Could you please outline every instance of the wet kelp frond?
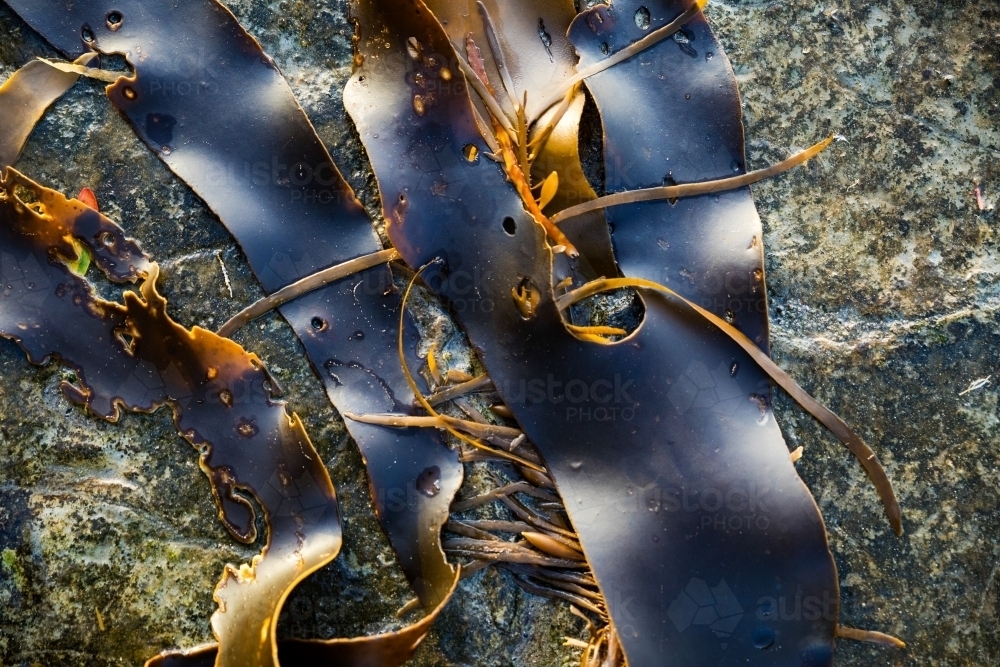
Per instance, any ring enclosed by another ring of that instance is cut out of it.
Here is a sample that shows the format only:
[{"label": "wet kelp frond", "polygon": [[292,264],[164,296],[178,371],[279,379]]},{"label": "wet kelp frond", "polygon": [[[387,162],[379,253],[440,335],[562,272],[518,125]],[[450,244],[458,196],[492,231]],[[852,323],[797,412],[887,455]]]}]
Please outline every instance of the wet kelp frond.
[{"label": "wet kelp frond", "polygon": [[[449,301],[505,403],[546,464],[546,474],[556,485],[599,590],[632,601],[628,613],[609,598],[609,620],[620,630],[621,648],[632,667],[659,664],[667,650],[678,664],[702,665],[717,647],[710,633],[687,632],[663,615],[690,585],[712,586],[744,611],[787,590],[833,601],[821,620],[783,619],[761,609],[750,623],[721,625],[733,659],[830,665],[835,642],[840,592],[819,509],[797,475],[770,408],[768,377],[744,349],[699,314],[650,298],[642,325],[619,345],[601,345],[579,339],[566,328],[552,285],[580,286],[581,266],[545,243],[545,232],[520,191],[507,182],[516,159],[504,158],[504,167],[460,157],[483,145],[475,104],[464,88],[439,87],[429,100],[410,83],[429,55],[449,52],[457,40],[418,2],[358,0],[357,70],[345,92],[345,104],[355,121],[377,176],[391,240],[411,267],[435,262],[443,277],[478,265],[492,268],[471,297],[442,279],[437,293]],[[661,186],[666,159],[691,166],[669,175],[678,182],[714,181],[744,170],[743,141],[735,79],[702,15],[696,12],[674,33],[684,36],[652,44],[649,58],[630,58],[587,79],[605,126],[605,162],[636,165],[631,186]],[[717,280],[696,280],[680,294],[699,303],[703,294],[713,298],[710,308],[766,352],[767,326],[759,220],[746,187],[709,196],[619,206],[614,209],[618,265],[626,276],[651,279],[647,272],[663,272],[663,248],[675,248],[671,265],[700,277],[739,276],[747,290],[729,295]],[[568,33],[581,52],[580,69],[630,46],[687,11],[675,3],[638,4],[622,0],[612,10],[598,6],[576,18]],[[783,500],[755,514],[761,526],[735,526],[737,509],[702,505],[678,512],[677,494],[702,494],[708,489],[765,488]],[[456,197],[444,204],[419,183],[419,172],[398,168],[434,154],[444,182],[460,184]],[[449,547],[523,559],[520,549],[465,535]],[[643,84],[661,73],[685,82],[663,87]],[[753,636],[782,635],[763,655]],[[691,58],[692,42],[715,56]],[[692,120],[690,132],[663,119]],[[486,452],[467,452],[463,460],[480,460]],[[689,90],[694,104],[683,110],[681,101]],[[609,182],[608,191],[624,190],[622,182]],[[631,19],[642,8],[644,21]]]},{"label": "wet kelp frond", "polygon": [[[367,215],[342,177],[275,64],[225,7],[215,0],[169,3],[123,0],[114,7],[122,21],[110,26],[105,2],[78,0],[69,6],[59,0],[12,0],[8,4],[62,52],[76,55],[84,49],[125,55],[135,74],[108,87],[108,96],[151,150],[204,200],[238,241],[266,294],[273,295],[315,273],[384,253],[367,270],[333,275],[333,282],[280,306],[280,312],[296,332],[338,412],[392,412],[412,403],[412,394],[393,355],[384,354],[396,345],[396,311],[400,302],[382,246]],[[346,423],[366,462],[373,500],[379,518],[417,595],[428,609],[434,609],[448,594],[455,576],[440,547],[438,534],[448,515],[448,503],[462,481],[462,465],[432,429],[404,433],[356,422]],[[198,53],[213,77],[197,84],[197,95],[163,95],[162,91],[184,89],[194,84],[179,63],[189,62],[190,53]],[[416,479],[431,465],[441,470],[441,492],[433,498],[416,492]],[[398,509],[387,504],[385,489],[408,489],[419,507]],[[413,328],[406,331],[408,356],[416,358]],[[87,26],[87,41],[81,41],[81,26]],[[262,305],[265,309],[285,297],[280,296]]]},{"label": "wet kelp frond", "polygon": [[[333,485],[299,420],[272,396],[270,380],[259,359],[232,342],[200,328],[184,329],[167,316],[165,299],[156,291],[157,265],[148,263],[137,247],[103,216],[9,170],[0,199],[2,246],[14,263],[3,262],[4,279],[10,281],[0,309],[0,333],[18,342],[34,361],[57,357],[76,371],[77,384],[62,386],[67,397],[106,419],[117,420],[120,410],[151,411],[165,404],[171,408],[178,431],[201,452],[199,462],[210,481],[223,524],[242,542],[255,540],[255,510],[240,493],[249,494],[263,509],[268,528],[267,546],[248,568],[228,568],[215,594],[221,606],[212,623],[223,647],[220,664],[269,665],[274,648],[274,627],[285,595],[297,582],[335,557],[340,547],[340,516]],[[118,277],[139,273],[145,278],[140,293],[125,292],[123,304],[99,300],[84,279],[48,259],[67,233],[87,244],[96,258],[114,251]],[[15,185],[31,190],[40,210],[25,207],[14,193]],[[84,229],[100,229],[96,234],[79,233]]]},{"label": "wet kelp frond", "polygon": [[818,402],[739,330],[721,318],[683,297],[668,287],[642,279],[618,278],[594,281],[562,296],[557,301],[558,307],[563,310],[582,300],[601,292],[625,288],[640,288],[659,292],[674,298],[706,319],[732,339],[780,386],[805,409],[823,424],[843,442],[863,466],[876,487],[891,526],[898,536],[903,530],[900,509],[891,482],[876,455],[858,434],[833,412]]},{"label": "wet kelp frond", "polygon": [[[212,665],[278,666],[279,654],[292,665],[303,659],[331,661],[346,665],[400,665],[412,655],[457,584],[457,574],[440,606],[420,622],[396,633],[346,640],[276,642],[277,618],[290,591],[303,579],[332,560],[341,547],[340,513],[333,484],[299,419],[275,398],[273,382],[258,358],[231,341],[199,327],[186,329],[169,318],[166,301],[155,288],[159,270],[119,228],[94,210],[35,183],[11,169],[0,183],[0,247],[4,247],[3,278],[8,286],[0,296],[0,335],[15,340],[36,363],[55,357],[75,370],[76,384],[63,384],[64,395],[105,419],[118,420],[121,409],[148,412],[165,405],[172,410],[177,430],[200,452],[199,463],[210,482],[223,524],[242,542],[255,541],[256,510],[247,495],[262,509],[267,531],[267,544],[249,565],[227,567],[214,593],[219,606],[211,620],[218,647],[152,659],[149,664],[199,664],[212,652]],[[102,258],[108,277],[116,280],[143,279],[139,293],[127,291],[122,304],[98,299],[85,279],[72,273],[59,256],[71,238],[87,244],[93,256]],[[26,206],[14,188],[30,194],[35,206]]]}]

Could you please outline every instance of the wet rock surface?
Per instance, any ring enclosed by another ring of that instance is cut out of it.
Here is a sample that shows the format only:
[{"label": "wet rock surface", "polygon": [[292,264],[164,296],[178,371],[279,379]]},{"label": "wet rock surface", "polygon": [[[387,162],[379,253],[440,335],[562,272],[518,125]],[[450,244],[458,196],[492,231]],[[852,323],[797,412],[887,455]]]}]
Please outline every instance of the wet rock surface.
[{"label": "wet rock surface", "polygon": [[[753,188],[763,222],[774,357],[791,375],[859,430],[887,466],[903,505],[906,534],[894,538],[860,465],[810,417],[778,393],[774,409],[791,447],[805,447],[799,470],[822,508],[841,578],[844,625],[889,631],[910,643],[904,652],[840,641],[836,665],[987,665],[1000,658],[997,569],[1000,562],[1000,438],[998,424],[1000,259],[996,238],[1000,125],[1000,5],[990,2],[759,2],[718,1],[706,10],[734,65],[743,95],[750,169],[781,159],[831,132],[843,137],[808,167]],[[177,435],[167,412],[124,416],[119,424],[105,424],[68,405],[57,392],[63,369],[30,367],[15,345],[0,343],[0,665],[137,665],[161,649],[211,641],[212,590],[226,562],[246,562],[260,546],[236,545],[221,526],[194,451]],[[177,321],[213,328],[261,294],[239,250],[213,214],[151,154],[107,101],[101,84],[83,80],[46,116],[17,166],[32,178],[68,193],[93,187],[105,212],[123,225],[163,267],[161,286]],[[344,551],[333,564],[302,585],[287,604],[280,633],[286,636],[350,636],[400,627],[393,613],[410,595],[370,504],[361,458],[287,325],[274,314],[245,327],[236,338],[266,361],[329,467],[344,509]],[[233,0],[227,4],[278,63],[337,163],[379,225],[377,189],[340,98],[350,71],[350,25],[343,2]],[[585,638],[585,630],[565,605],[525,594],[502,572],[489,570],[467,580],[414,661],[418,665],[571,665],[579,653],[561,646],[563,636]],[[50,49],[0,2],[0,78]],[[459,366],[468,363],[463,338],[429,303],[418,318]],[[466,493],[489,484],[484,466],[471,466]],[[992,383],[969,391],[971,382],[991,376]]]}]

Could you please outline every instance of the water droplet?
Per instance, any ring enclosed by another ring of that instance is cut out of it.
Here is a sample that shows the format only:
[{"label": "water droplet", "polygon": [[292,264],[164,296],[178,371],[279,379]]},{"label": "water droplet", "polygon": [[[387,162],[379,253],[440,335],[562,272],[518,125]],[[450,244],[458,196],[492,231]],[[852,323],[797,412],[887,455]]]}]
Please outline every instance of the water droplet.
[{"label": "water droplet", "polygon": [[753,272],[753,277],[756,283],[757,282],[761,282],[763,279],[763,271],[760,269],[755,269]]},{"label": "water droplet", "polygon": [[227,407],[231,407],[233,404],[233,396],[232,392],[227,389],[223,389],[218,394],[220,402]]},{"label": "water droplet", "polygon": [[123,95],[126,99],[131,101],[136,99],[137,97],[136,91],[130,86],[126,86],[122,91]]},{"label": "water droplet", "polygon": [[648,30],[650,26],[650,11],[644,6],[640,6],[636,11],[634,15],[634,19],[636,26],[642,30]]},{"label": "water droplet", "polygon": [[712,52],[706,52],[705,56],[705,60],[708,61],[712,60],[712,59],[714,55]]},{"label": "water droplet", "polygon": [[740,173],[742,169],[742,166],[740,162],[736,160],[733,160],[731,164],[731,170],[735,173]]},{"label": "water droplet", "polygon": [[253,421],[243,418],[237,426],[236,430],[242,437],[251,438],[255,436],[259,433],[259,429]]},{"label": "water droplet", "polygon": [[439,77],[444,81],[450,81],[452,78],[452,73],[450,69],[446,67],[442,67],[439,73]]},{"label": "water droplet", "polygon": [[775,613],[775,601],[770,598],[765,598],[760,601],[757,613],[759,618],[766,619],[774,617]]},{"label": "water droplet", "polygon": [[690,93],[685,94],[685,100],[690,100],[691,98],[691,97]]},{"label": "water droplet", "polygon": [[583,464],[582,461],[575,461],[570,463],[570,468],[573,470],[580,470]]},{"label": "water droplet", "polygon": [[420,95],[414,95],[413,100],[413,108],[415,112],[418,116],[423,116],[426,110],[426,109],[423,97]]},{"label": "water droplet", "polygon": [[317,317],[312,318],[311,323],[312,328],[317,331],[322,331],[326,329],[327,325],[325,321],[321,318],[317,316]]},{"label": "water droplet", "polygon": [[168,156],[171,155],[173,150],[171,146],[167,145],[165,145],[161,147],[161,152],[164,156]]},{"label": "water droplet", "polygon": [[608,55],[610,50],[609,46],[606,42],[602,42],[600,46],[601,53],[606,56]]},{"label": "water droplet", "polygon": [[95,40],[95,36],[92,30],[88,25],[83,25],[81,32],[81,37],[83,41],[89,44],[93,43]]},{"label": "water droplet", "polygon": [[650,498],[647,502],[647,509],[651,512],[655,513],[659,511],[661,506],[660,501],[655,498]]},{"label": "water droplet", "polygon": [[441,490],[441,472],[439,466],[430,466],[422,471],[418,476],[416,480],[416,489],[427,497],[433,497],[439,494]]},{"label": "water droplet", "polygon": [[421,56],[421,43],[414,37],[409,37],[407,41],[407,54],[414,60],[419,60]]},{"label": "water droplet", "polygon": [[364,340],[365,336],[364,332],[360,330],[356,330],[349,338],[349,340]]},{"label": "water droplet", "polygon": [[730,371],[731,377],[735,377],[737,373],[739,368],[738,363],[734,362],[733,362],[730,368]]},{"label": "water droplet", "polygon": [[732,311],[727,309],[724,314],[725,321],[726,320],[729,324],[733,323],[735,319],[735,315]]},{"label": "water droplet", "polygon": [[470,143],[463,147],[463,155],[468,162],[474,163],[478,162],[479,156],[479,151],[478,147],[474,144]]},{"label": "water droplet", "polygon": [[537,32],[541,42],[546,51],[548,52],[550,60],[552,59],[551,50],[552,40],[551,36],[546,30],[543,19],[540,18],[538,22]]},{"label": "water droplet", "polygon": [[752,642],[755,648],[763,650],[768,648],[774,643],[775,637],[775,633],[773,629],[767,626],[762,625],[755,628],[752,634]]},{"label": "water droplet", "polygon": [[207,369],[206,375],[208,380],[214,380],[218,375],[218,369],[210,365]]}]

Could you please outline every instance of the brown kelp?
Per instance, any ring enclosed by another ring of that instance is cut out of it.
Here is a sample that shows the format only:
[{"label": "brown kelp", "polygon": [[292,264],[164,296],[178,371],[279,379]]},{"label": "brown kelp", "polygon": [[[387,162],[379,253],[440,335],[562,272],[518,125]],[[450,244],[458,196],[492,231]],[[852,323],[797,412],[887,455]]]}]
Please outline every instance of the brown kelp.
[{"label": "brown kelp", "polygon": [[[17,0],[9,3],[69,56],[90,49],[126,55],[136,74],[115,80],[108,93],[150,147],[211,206],[238,239],[270,298],[234,319],[224,332],[277,305],[292,324],[364,452],[380,516],[424,606],[446,601],[455,584],[437,537],[460,479],[459,453],[444,448],[430,430],[446,430],[460,440],[461,460],[504,460],[524,478],[453,506],[456,515],[483,502],[500,501],[514,517],[513,521],[450,520],[448,553],[508,568],[529,591],[566,600],[599,617],[583,663],[688,664],[737,660],[751,664],[830,665],[836,636],[891,641],[891,637],[840,627],[837,578],[818,508],[797,476],[770,409],[770,379],[776,380],[851,447],[875,482],[894,530],[902,527],[890,483],[873,453],[849,427],[813,400],[769,360],[760,224],[746,185],[815,157],[828,140],[765,171],[746,173],[736,79],[700,11],[703,2],[619,2],[577,13],[570,1],[422,3],[418,0],[357,0],[356,71],[344,97],[371,158],[395,250],[382,250],[365,217],[275,67],[219,3],[201,0],[182,7],[133,2],[109,10],[89,1],[60,12]],[[428,353],[429,397],[416,378],[413,334],[386,264],[400,256],[452,306],[490,376],[444,378]],[[218,630],[221,645],[163,657],[158,664],[258,664],[343,655],[347,642],[275,645],[271,621],[293,579],[279,580],[244,611],[255,618],[243,627]],[[577,144],[585,84],[596,103],[603,124],[606,197],[599,197],[583,175]],[[590,321],[580,303],[614,288],[654,290],[625,297],[645,311],[637,329]],[[464,402],[462,394],[491,382],[502,402],[490,410],[520,427],[498,425]],[[383,646],[382,665],[405,658],[433,620],[434,613]],[[193,44],[210,45],[211,78],[178,71],[174,64]],[[386,487],[418,490],[419,511],[395,517],[380,503]],[[232,640],[256,628],[271,629],[270,644]],[[230,573],[229,587],[254,586],[250,570]],[[157,303],[152,266],[139,303]],[[450,400],[468,419],[441,414],[435,406]],[[127,350],[136,344],[134,330],[117,339]],[[790,617],[778,611],[791,603],[807,611]],[[493,533],[518,534],[523,541],[509,543]],[[362,659],[375,660],[360,639]]]},{"label": "brown kelp", "polygon": [[[178,431],[200,452],[199,463],[211,483],[222,521],[237,539],[248,542],[255,540],[255,510],[250,498],[262,509],[267,529],[267,545],[251,564],[227,567],[214,594],[219,606],[211,621],[220,646],[216,665],[277,665],[276,625],[283,602],[298,582],[336,557],[341,545],[340,516],[335,492],[326,469],[299,421],[274,395],[275,387],[259,359],[231,341],[199,327],[186,330],[167,316],[165,299],[155,290],[158,269],[118,227],[80,201],[70,200],[9,168],[0,185],[0,244],[5,288],[0,298],[0,335],[16,340],[35,364],[56,358],[74,370],[77,382],[63,384],[63,394],[98,416],[116,422],[122,409],[148,412],[166,404],[172,411]],[[280,653],[296,658],[306,656],[354,664],[401,664],[412,655],[437,613],[397,633],[350,640],[283,642]],[[123,304],[96,298],[88,281],[71,270],[84,246],[107,278],[120,282],[143,279],[140,292],[125,291]]]},{"label": "brown kelp", "polygon": [[[830,664],[838,626],[839,596],[836,574],[819,511],[795,471],[770,409],[767,376],[735,341],[682,301],[651,296],[645,299],[646,317],[637,331],[612,346],[578,338],[568,327],[557,299],[587,275],[524,199],[507,155],[500,156],[504,167],[468,158],[489,143],[465,86],[450,84],[448,63],[464,59],[432,13],[421,2],[358,1],[359,26],[357,69],[344,100],[360,131],[379,182],[391,239],[407,263],[446,275],[478,266],[490,267],[477,289],[494,307],[454,309],[506,403],[547,464],[601,591],[630,665],[658,664],[665,655],[682,665],[717,660],[722,636],[729,656],[753,664]],[[712,219],[716,229],[672,218],[669,200],[646,205],[656,237],[675,245],[712,248],[679,266],[717,281],[732,273],[747,281],[745,332],[764,345],[766,340],[759,224],[746,191],[699,198],[690,205],[702,219]],[[707,131],[707,143],[718,147],[703,157],[694,143],[687,159],[699,165],[698,179],[719,177],[710,171],[726,150],[725,169],[744,159],[738,107],[732,105],[732,74],[720,48],[711,59],[699,58],[706,94],[696,101],[726,123]],[[660,40],[661,47],[682,50],[697,26],[707,44],[707,26],[695,11],[662,10],[647,21],[649,10],[634,22],[643,31],[653,20],[686,18],[671,29],[684,39]],[[701,587],[726,610],[705,631],[689,630],[688,605],[698,609]],[[790,593],[817,602],[817,612],[787,620],[763,604],[784,599]],[[433,158],[450,190],[444,200],[418,177],[422,163]],[[622,269],[660,250],[647,231],[630,232],[646,246],[629,252]],[[524,141],[525,131],[495,117],[494,113],[494,143]],[[613,140],[617,122],[627,134],[634,122],[603,116],[606,140]],[[491,82],[470,56],[468,76]],[[648,58],[658,66],[649,76],[655,80],[673,60]],[[439,293],[455,303],[469,296],[450,293],[446,278]],[[734,211],[747,230],[728,230]],[[660,115],[650,122],[663,135],[665,124]],[[894,523],[898,521],[891,494],[887,506]],[[762,491],[775,502],[756,503]],[[744,609],[758,612],[742,623]]]},{"label": "brown kelp", "polygon": [[[89,50],[124,54],[135,71],[108,88],[108,95],[151,149],[209,205],[238,241],[266,293],[273,293],[319,271],[383,251],[368,217],[333,162],[276,66],[227,9],[214,0],[177,4],[131,0],[110,5],[98,0],[72,3],[13,0],[9,5],[63,53],[76,55]],[[341,411],[374,412],[405,410],[414,400],[393,355],[398,301],[387,256],[375,256],[377,261],[281,307],[281,313],[297,333],[333,404]],[[445,447],[437,434],[430,430],[392,431],[349,421],[348,428],[365,458],[377,513],[420,600],[431,609],[446,597],[455,575],[440,549],[439,532],[463,475],[456,453]],[[433,471],[434,482],[421,491],[416,481]],[[410,330],[407,350],[415,363],[415,332]]]},{"label": "brown kelp", "polygon": [[[8,168],[0,183],[0,271],[5,287],[0,297],[0,335],[18,342],[33,363],[43,364],[54,358],[73,369],[76,381],[62,383],[63,395],[99,417],[116,422],[122,410],[151,412],[166,404],[172,410],[177,429],[200,453],[199,464],[210,481],[221,521],[238,541],[253,542],[256,538],[256,505],[262,509],[268,537],[263,551],[249,564],[227,567],[214,593],[219,606],[211,621],[219,645],[153,659],[150,664],[209,660],[218,665],[276,665],[280,655],[292,662],[303,659],[335,660],[347,665],[399,665],[409,659],[453,591],[457,575],[436,609],[422,620],[397,632],[355,639],[281,642],[276,641],[277,620],[285,599],[299,582],[335,558],[341,546],[340,512],[331,479],[296,414],[289,415],[261,361],[234,342],[199,327],[187,330],[168,317],[166,300],[155,290],[159,269],[119,227],[97,212],[92,192],[80,193],[89,202],[70,200]],[[48,83],[37,67],[53,69],[49,64],[35,63],[1,90],[0,111],[26,129],[8,143],[17,155],[33,126],[55,96],[43,85],[44,104],[27,103],[37,82]],[[122,304],[100,299],[85,276],[92,260],[106,278],[118,283],[143,281],[139,292],[124,291]]]}]

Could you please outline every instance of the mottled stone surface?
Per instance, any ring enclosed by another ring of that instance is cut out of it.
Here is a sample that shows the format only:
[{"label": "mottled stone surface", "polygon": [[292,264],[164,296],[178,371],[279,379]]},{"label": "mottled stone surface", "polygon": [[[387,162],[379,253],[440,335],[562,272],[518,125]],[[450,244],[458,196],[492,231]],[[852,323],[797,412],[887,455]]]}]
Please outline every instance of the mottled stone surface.
[{"label": "mottled stone surface", "polygon": [[[790,445],[806,448],[799,468],[823,510],[842,580],[844,624],[893,632],[911,644],[905,652],[841,641],[837,665],[990,665],[1000,661],[997,567],[1000,560],[1000,438],[998,426],[1000,257],[996,238],[1000,131],[1000,6],[993,1],[891,0],[882,3],[720,0],[707,11],[735,66],[744,100],[750,169],[773,162],[831,132],[844,137],[809,167],[754,188],[764,224],[774,356],[802,384],[858,428],[889,468],[904,507],[905,536],[893,537],[861,467],[812,419],[780,395],[775,408]],[[13,343],[0,343],[0,665],[137,665],[159,649],[210,641],[211,591],[224,563],[249,559],[255,548],[235,545],[218,521],[193,449],[176,435],[168,414],[126,415],[117,426],[96,421],[61,400],[59,367],[31,368]],[[41,123],[18,166],[35,179],[69,193],[92,186],[107,213],[124,225],[164,267],[162,287],[179,322],[213,327],[261,294],[236,245],[206,207],[141,144],[95,83],[82,81]],[[309,580],[289,602],[281,632],[295,636],[349,636],[399,627],[392,614],[408,597],[407,588],[369,502],[361,459],[287,325],[272,315],[240,332],[239,340],[266,360],[330,468],[345,514],[345,547],[333,565]],[[235,0],[227,3],[276,60],[346,176],[374,215],[378,208],[376,188],[353,129],[343,113],[340,92],[350,73],[350,26],[342,2]],[[487,571],[467,581],[414,662],[421,665],[570,665],[578,653],[560,646],[562,635],[585,636],[564,605],[525,594],[502,573]],[[50,50],[0,2],[0,77]],[[467,364],[461,335],[427,306],[421,319],[424,329],[448,340],[456,365]],[[470,469],[470,487],[486,484],[482,468]],[[994,383],[963,394],[973,380],[989,376]],[[978,179],[984,209],[973,192]]]}]

